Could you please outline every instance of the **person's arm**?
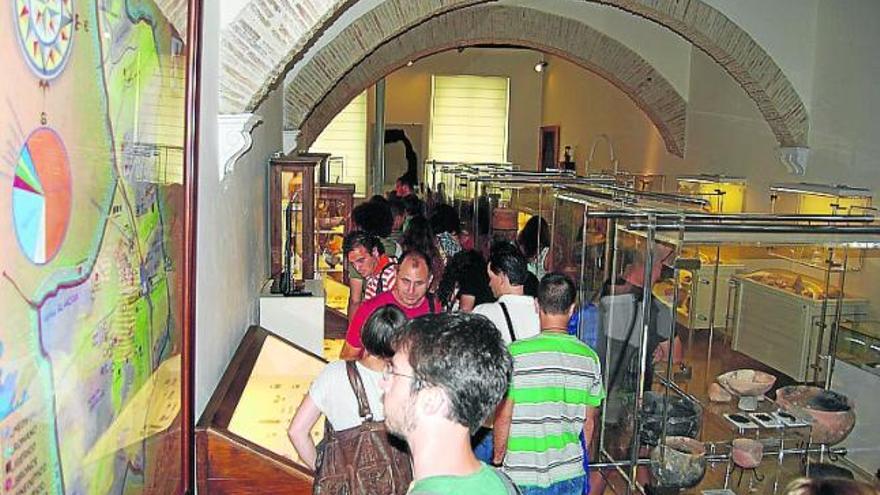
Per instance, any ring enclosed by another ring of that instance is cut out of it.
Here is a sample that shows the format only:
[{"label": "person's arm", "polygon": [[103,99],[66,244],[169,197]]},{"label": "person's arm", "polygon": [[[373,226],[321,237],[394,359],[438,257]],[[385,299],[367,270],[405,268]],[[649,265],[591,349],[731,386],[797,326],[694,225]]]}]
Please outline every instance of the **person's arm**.
[{"label": "person's arm", "polygon": [[357,312],[349,318],[349,323],[346,334],[345,341],[340,353],[340,359],[345,360],[355,360],[360,357],[362,350],[362,343],[360,337],[361,329],[367,318],[369,310],[367,306],[361,306]]},{"label": "person's arm", "polygon": [[497,465],[502,463],[506,454],[513,409],[513,401],[510,397],[506,397],[499,405],[495,413],[493,440],[493,464]]},{"label": "person's arm", "polygon": [[[597,407],[587,406],[585,418],[583,426],[583,432],[586,451],[591,453],[593,452],[592,447],[593,443],[592,439],[595,431],[596,420],[598,417],[599,410]],[[590,459],[596,459],[591,454]]]},{"label": "person's arm", "polygon": [[475,296],[468,294],[462,294],[459,298],[459,310],[463,312],[472,312],[475,306]]},{"label": "person's arm", "polygon": [[364,279],[360,278],[350,277],[349,282],[348,318],[351,318],[355,315],[363,300]]},{"label": "person's arm", "polygon": [[306,395],[297,410],[288,428],[288,435],[297,453],[305,464],[314,471],[317,455],[317,451],[310,433],[312,429],[322,414],[309,395]]}]

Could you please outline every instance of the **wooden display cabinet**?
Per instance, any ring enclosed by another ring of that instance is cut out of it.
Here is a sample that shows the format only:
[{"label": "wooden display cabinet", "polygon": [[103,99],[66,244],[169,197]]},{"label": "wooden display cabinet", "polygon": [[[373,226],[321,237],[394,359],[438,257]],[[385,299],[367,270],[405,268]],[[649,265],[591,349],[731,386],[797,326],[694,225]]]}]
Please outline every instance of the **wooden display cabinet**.
[{"label": "wooden display cabinet", "polygon": [[[271,237],[270,241],[271,255],[271,272],[274,277],[278,276],[284,268],[286,247],[288,241],[292,242],[293,252],[294,280],[301,281],[314,278],[316,265],[315,246],[316,242],[315,229],[316,225],[315,216],[317,197],[317,178],[316,169],[322,166],[330,155],[324,154],[295,153],[282,157],[270,159],[270,182],[269,186]],[[285,214],[290,202],[293,202],[292,213],[293,218],[292,225],[295,236],[287,232]]]},{"label": "wooden display cabinet", "polygon": [[352,214],[355,188],[355,184],[328,184],[319,186],[317,209],[317,263],[318,271],[332,276],[338,281],[347,282],[347,274],[344,269],[344,257],[342,249],[344,235],[352,229]]},{"label": "wooden display cabinet", "polygon": [[[259,327],[255,326],[248,329],[195,428],[197,486],[200,493],[272,493],[311,494],[314,473],[299,459],[287,435],[287,429],[296,410],[315,378],[326,365],[325,360]],[[315,426],[311,434],[317,444],[323,433],[323,418]]]}]

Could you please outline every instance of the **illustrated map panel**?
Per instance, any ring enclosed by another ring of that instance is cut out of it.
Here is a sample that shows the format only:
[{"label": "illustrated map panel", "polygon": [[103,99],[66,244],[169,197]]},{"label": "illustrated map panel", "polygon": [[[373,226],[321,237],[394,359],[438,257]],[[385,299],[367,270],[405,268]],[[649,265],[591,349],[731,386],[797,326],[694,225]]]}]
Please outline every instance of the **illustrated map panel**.
[{"label": "illustrated map panel", "polygon": [[0,7],[0,51],[4,79],[0,91],[0,318],[0,449],[3,469],[0,494],[97,494],[174,493],[181,478],[181,369],[184,183],[186,35],[187,0],[10,0]]}]

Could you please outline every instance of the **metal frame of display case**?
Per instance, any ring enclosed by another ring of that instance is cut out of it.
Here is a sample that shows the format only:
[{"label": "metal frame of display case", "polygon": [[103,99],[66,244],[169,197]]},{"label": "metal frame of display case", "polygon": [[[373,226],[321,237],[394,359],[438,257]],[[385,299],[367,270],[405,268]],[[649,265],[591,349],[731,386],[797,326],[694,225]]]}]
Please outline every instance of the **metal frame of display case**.
[{"label": "metal frame of display case", "polygon": [[[648,321],[651,302],[653,298],[651,273],[654,268],[653,246],[660,241],[672,244],[675,250],[672,260],[673,280],[678,280],[678,270],[689,265],[687,260],[681,258],[681,247],[689,243],[720,246],[724,242],[776,244],[810,243],[854,249],[880,249],[880,229],[869,216],[732,214],[710,214],[672,209],[668,206],[640,204],[630,198],[624,201],[607,192],[584,190],[574,192],[562,187],[556,194],[554,216],[561,200],[583,205],[584,231],[589,217],[607,219],[615,234],[621,229],[645,238],[643,285],[641,308],[642,321]],[[602,459],[619,468],[629,466],[630,472],[618,471],[628,482],[628,490],[636,489],[636,467],[651,461],[639,458],[639,414],[634,414],[633,419],[631,454],[629,459],[618,461],[606,450],[604,421],[600,426],[599,449]],[[638,373],[635,410],[641,410],[644,401],[646,368],[648,364],[647,347],[648,325],[643,325],[639,337]],[[673,393],[699,404],[700,400],[681,389],[673,382],[673,353],[669,351],[665,374],[660,380],[666,395]],[[825,386],[829,388],[833,374],[835,350],[839,326],[839,311],[829,337]],[[606,275],[616,273],[618,235],[614,235],[613,240],[606,236],[606,258],[612,258],[603,267]],[[775,455],[822,453],[828,451],[824,446],[814,447],[808,443],[804,449],[780,449]],[[677,307],[679,294],[675,283],[672,308]],[[664,409],[662,442],[666,435],[666,413]],[[670,335],[674,335],[675,318],[670,318]],[[581,260],[585,260],[586,245],[582,239]],[[842,279],[839,293],[842,297],[844,284]],[[580,288],[584,280],[582,262]],[[711,361],[711,346],[707,352],[707,359]],[[554,231],[552,243],[558,242]],[[714,265],[719,264],[717,255]],[[584,232],[581,239],[588,238]]]},{"label": "metal frame of display case", "polygon": [[[707,198],[710,202],[710,209],[717,200],[717,213],[725,213],[725,199],[729,191],[725,191],[725,186],[729,186],[743,189],[740,193],[743,197],[740,200],[740,206],[736,212],[726,212],[729,213],[741,213],[743,209],[745,191],[747,184],[746,177],[727,176],[722,174],[699,174],[697,175],[681,175],[676,178],[677,188],[678,194],[688,194],[698,197]],[[683,184],[698,184],[702,185],[717,186],[714,190],[704,192],[688,193],[682,191]]]},{"label": "metal frame of display case", "polygon": [[[857,215],[874,212],[878,209],[871,206],[873,195],[869,189],[844,185],[829,185],[809,183],[775,183],[770,186],[770,197],[771,211],[776,211],[780,194],[808,195],[833,198],[838,201],[843,200],[854,201],[861,200],[868,204],[863,206],[857,205],[847,208],[846,214],[853,215],[852,209],[858,209]],[[832,203],[833,214],[845,214],[833,208]]]},{"label": "metal frame of display case", "polygon": [[[585,187],[611,185],[614,181],[613,177],[603,176],[579,177],[571,170],[558,170],[549,172],[514,171],[514,172],[480,174],[471,179],[475,187],[473,191],[474,196],[471,229],[475,240],[474,245],[479,246],[487,239],[491,240],[494,234],[491,220],[493,210],[498,207],[497,201],[493,202],[488,193],[495,189],[519,192],[523,190],[532,189],[537,190],[537,207],[516,201],[512,196],[509,200],[513,209],[533,215],[542,216],[549,224],[553,220],[546,215],[552,212],[551,203],[545,208],[545,200],[552,201],[553,195],[552,188],[564,184],[577,185]],[[488,224],[484,228],[480,223],[481,217],[487,219]],[[485,214],[481,214],[480,208],[487,207]],[[484,239],[482,233],[483,229],[487,232]]]}]

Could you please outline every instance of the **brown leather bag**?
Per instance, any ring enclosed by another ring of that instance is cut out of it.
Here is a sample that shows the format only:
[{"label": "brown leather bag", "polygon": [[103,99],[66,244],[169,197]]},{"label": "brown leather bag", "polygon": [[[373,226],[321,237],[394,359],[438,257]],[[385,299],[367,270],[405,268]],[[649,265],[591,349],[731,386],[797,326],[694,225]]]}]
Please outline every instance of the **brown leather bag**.
[{"label": "brown leather bag", "polygon": [[387,432],[383,421],[374,421],[360,375],[353,361],[348,361],[346,365],[349,381],[357,398],[360,417],[364,419],[362,425],[341,431],[335,431],[326,420],[324,439],[319,443],[313,491],[314,495],[405,495],[412,480],[411,460],[405,442]]}]

